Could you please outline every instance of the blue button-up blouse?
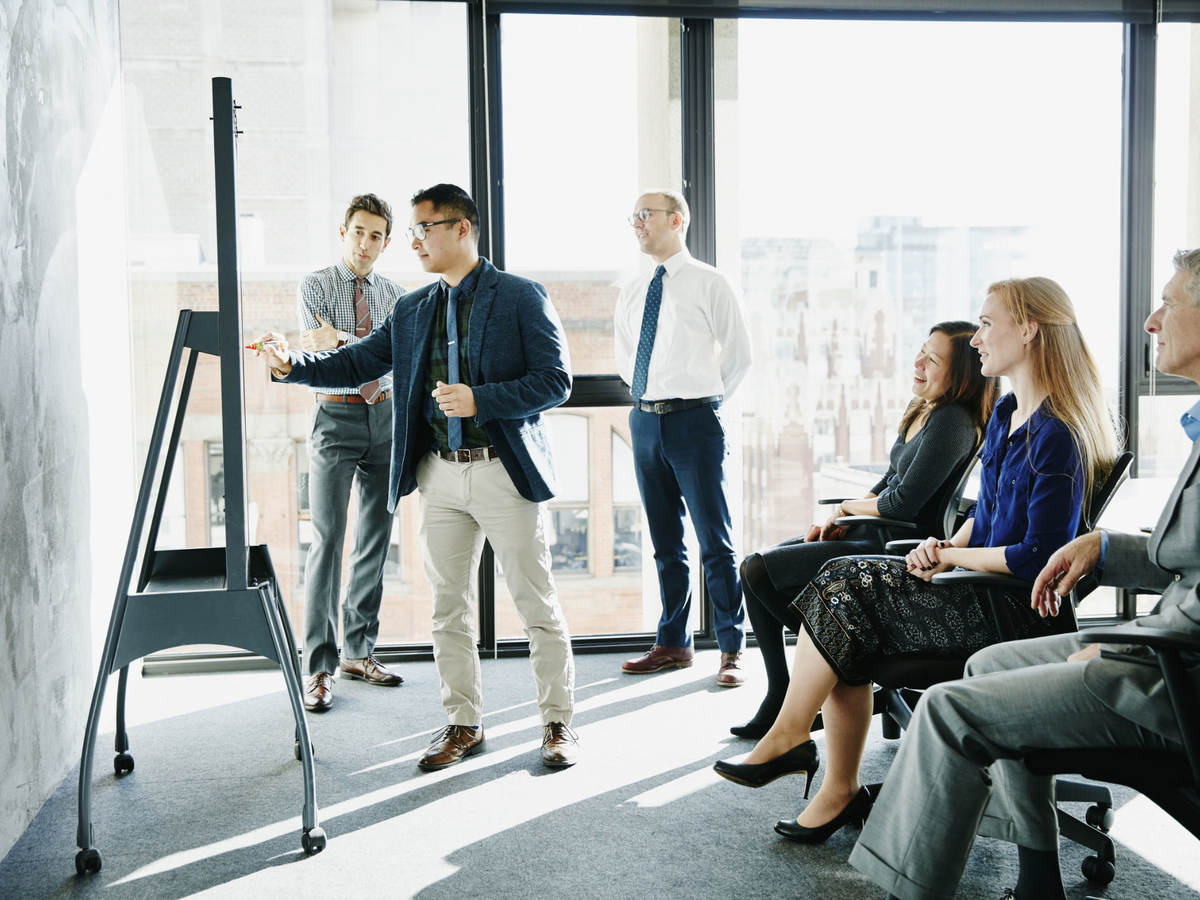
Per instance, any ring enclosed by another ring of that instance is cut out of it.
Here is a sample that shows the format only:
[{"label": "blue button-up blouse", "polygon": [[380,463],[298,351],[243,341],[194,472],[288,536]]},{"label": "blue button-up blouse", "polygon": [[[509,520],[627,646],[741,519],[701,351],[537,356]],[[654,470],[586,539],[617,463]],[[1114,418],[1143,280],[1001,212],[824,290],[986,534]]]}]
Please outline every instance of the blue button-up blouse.
[{"label": "blue button-up blouse", "polygon": [[1009,570],[1018,577],[1034,580],[1052,553],[1075,537],[1080,518],[1085,480],[1078,452],[1068,426],[1040,408],[1010,436],[1009,431],[1017,400],[1012,392],[1000,398],[989,421],[979,456],[981,463],[981,481],[969,546],[980,547],[1005,547],[1005,557]]}]

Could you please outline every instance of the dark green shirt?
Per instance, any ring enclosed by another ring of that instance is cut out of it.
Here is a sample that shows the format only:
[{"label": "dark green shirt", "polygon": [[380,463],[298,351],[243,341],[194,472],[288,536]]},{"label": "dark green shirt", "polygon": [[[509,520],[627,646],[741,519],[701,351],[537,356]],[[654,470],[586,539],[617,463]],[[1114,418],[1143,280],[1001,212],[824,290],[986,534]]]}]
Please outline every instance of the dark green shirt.
[{"label": "dark green shirt", "polygon": [[[439,408],[432,396],[438,380],[449,384],[448,355],[448,337],[446,322],[449,294],[454,294],[458,332],[459,382],[468,386],[473,385],[468,356],[470,314],[481,266],[477,265],[456,287],[450,288],[441,280],[437,290],[438,297],[427,361],[426,416],[433,434],[433,444],[437,449],[448,450],[447,417]],[[462,417],[462,448],[477,448],[489,446],[492,442],[486,431],[477,424],[474,417]]]}]

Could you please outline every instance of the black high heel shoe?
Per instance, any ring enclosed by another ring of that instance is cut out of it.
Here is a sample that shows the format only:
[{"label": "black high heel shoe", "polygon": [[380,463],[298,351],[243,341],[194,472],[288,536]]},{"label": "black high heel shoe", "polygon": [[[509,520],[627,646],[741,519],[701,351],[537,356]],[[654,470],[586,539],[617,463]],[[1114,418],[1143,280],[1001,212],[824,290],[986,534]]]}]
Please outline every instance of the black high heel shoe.
[{"label": "black high heel shoe", "polygon": [[861,789],[841,812],[830,821],[823,825],[811,828],[799,825],[795,819],[778,821],[774,828],[777,833],[793,841],[809,844],[823,843],[834,833],[845,825],[852,824],[861,827],[865,822],[872,808],[873,799],[865,787]]},{"label": "black high heel shoe", "polygon": [[819,766],[819,756],[815,742],[811,739],[762,764],[737,764],[719,760],[713,766],[714,770],[723,777],[736,783],[755,788],[763,786],[782,776],[802,772],[806,773],[805,799],[807,799],[812,778]]}]

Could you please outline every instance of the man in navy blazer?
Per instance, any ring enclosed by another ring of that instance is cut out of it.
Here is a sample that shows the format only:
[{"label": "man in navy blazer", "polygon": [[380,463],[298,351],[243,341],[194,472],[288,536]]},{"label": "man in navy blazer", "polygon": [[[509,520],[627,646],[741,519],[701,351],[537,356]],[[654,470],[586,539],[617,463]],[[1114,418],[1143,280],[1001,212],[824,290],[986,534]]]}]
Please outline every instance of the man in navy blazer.
[{"label": "man in navy blazer", "polygon": [[542,284],[500,271],[477,253],[479,217],[474,201],[459,187],[442,183],[413,195],[409,237],[424,269],[443,277],[400,298],[388,318],[361,341],[314,355],[289,350],[279,334],[263,335],[281,345],[260,350],[278,380],[321,387],[355,386],[390,372],[393,377],[393,448],[388,505],[393,512],[400,497],[420,488],[420,534],[426,571],[433,589],[433,645],[448,722],[417,764],[426,771],[446,768],[483,747],[482,696],[473,585],[485,536],[492,544],[528,637],[543,727],[542,760],[549,767],[566,767],[577,761],[578,741],[572,729],[574,669],[569,635],[552,576],[544,506],[555,490],[554,468],[542,412],[564,403],[571,387],[568,350],[561,322]]}]

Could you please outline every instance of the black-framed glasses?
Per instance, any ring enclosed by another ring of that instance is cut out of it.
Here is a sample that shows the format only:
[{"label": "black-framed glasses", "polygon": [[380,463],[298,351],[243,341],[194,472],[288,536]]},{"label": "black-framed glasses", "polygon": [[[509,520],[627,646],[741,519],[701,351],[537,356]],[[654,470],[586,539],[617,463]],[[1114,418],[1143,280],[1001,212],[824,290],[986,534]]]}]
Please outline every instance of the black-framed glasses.
[{"label": "black-framed glasses", "polygon": [[662,212],[668,214],[673,214],[674,210],[654,208],[641,208],[626,218],[626,220],[631,227],[639,222],[646,222],[654,212]]},{"label": "black-framed glasses", "polygon": [[461,221],[461,217],[447,219],[429,222],[419,222],[414,224],[407,229],[407,234],[411,240],[424,241],[427,236],[427,228],[434,226],[444,224],[456,223]]}]

